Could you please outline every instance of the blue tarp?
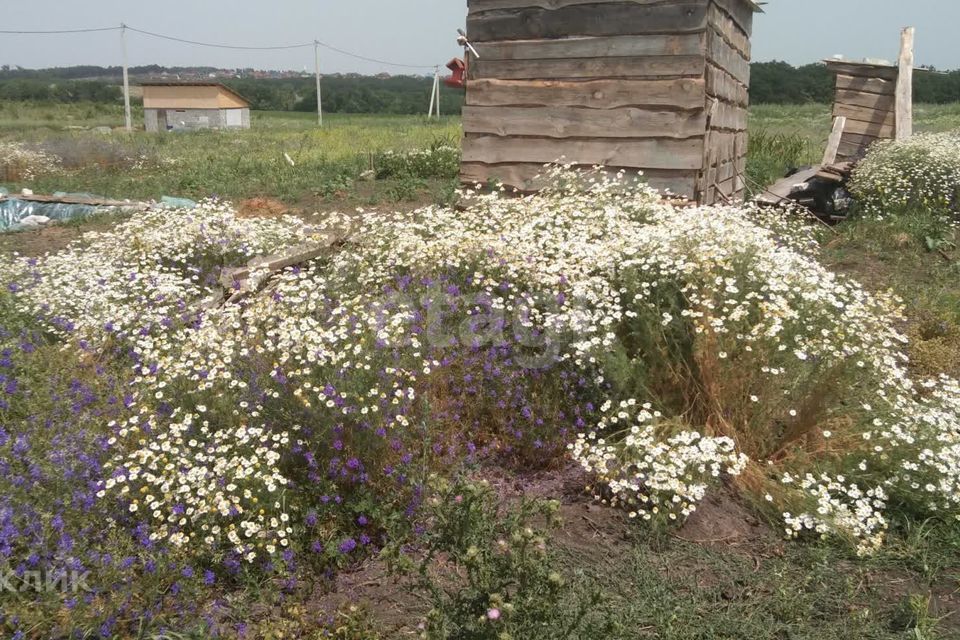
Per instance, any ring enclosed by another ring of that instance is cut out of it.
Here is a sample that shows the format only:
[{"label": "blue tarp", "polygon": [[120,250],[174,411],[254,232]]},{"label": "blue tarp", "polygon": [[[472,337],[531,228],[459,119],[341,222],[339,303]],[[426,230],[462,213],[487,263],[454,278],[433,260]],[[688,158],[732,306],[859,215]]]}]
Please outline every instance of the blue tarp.
[{"label": "blue tarp", "polygon": [[91,214],[101,208],[92,205],[38,202],[17,199],[13,197],[0,201],[0,231],[4,231],[18,228],[22,220],[30,216],[43,216],[52,220],[63,221]]}]

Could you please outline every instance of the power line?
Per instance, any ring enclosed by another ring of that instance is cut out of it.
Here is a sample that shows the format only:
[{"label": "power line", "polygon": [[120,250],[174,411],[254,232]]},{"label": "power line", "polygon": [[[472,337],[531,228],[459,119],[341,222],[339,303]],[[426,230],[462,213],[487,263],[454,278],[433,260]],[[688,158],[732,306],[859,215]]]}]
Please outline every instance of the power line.
[{"label": "power line", "polygon": [[403,64],[376,59],[363,56],[346,51],[320,41],[316,41],[320,46],[332,51],[357,59],[370,62],[404,68],[421,69],[432,69],[437,65],[417,65]]},{"label": "power line", "polygon": [[313,42],[308,43],[274,46],[239,46],[210,43],[185,39],[152,32],[140,29],[126,25],[128,30],[152,37],[189,44],[214,48],[240,50],[286,50],[310,47],[315,46]]},{"label": "power line", "polygon": [[433,69],[436,65],[416,65],[399,63],[366,56],[351,52],[318,40],[311,42],[285,45],[265,46],[256,46],[234,45],[207,42],[187,39],[145,30],[127,25],[123,25],[116,27],[111,27],[80,29],[52,30],[0,30],[1,34],[22,34],[29,35],[83,33],[113,31],[125,29],[147,36],[176,42],[212,48],[235,50],[265,51],[270,50],[291,50],[318,46],[342,55],[366,62],[408,69]]},{"label": "power line", "polygon": [[0,30],[0,33],[5,34],[31,34],[35,35],[56,34],[84,33],[97,32],[113,31],[121,29],[120,27],[105,27],[101,28],[72,29],[66,30]]}]

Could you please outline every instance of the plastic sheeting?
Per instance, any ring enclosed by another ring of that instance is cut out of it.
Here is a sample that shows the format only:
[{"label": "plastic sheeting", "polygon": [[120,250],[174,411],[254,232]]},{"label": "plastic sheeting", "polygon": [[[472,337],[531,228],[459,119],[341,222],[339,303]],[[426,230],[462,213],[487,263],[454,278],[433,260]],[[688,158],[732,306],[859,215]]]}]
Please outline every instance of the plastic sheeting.
[{"label": "plastic sheeting", "polygon": [[170,208],[185,209],[192,209],[197,207],[198,203],[195,201],[190,199],[170,196],[162,196],[160,203]]},{"label": "plastic sheeting", "polygon": [[31,216],[42,216],[48,218],[52,221],[60,221],[72,219],[77,217],[89,215],[99,210],[109,210],[109,207],[100,207],[84,204],[75,204],[40,202],[21,200],[14,197],[0,201],[0,232],[19,229],[21,221]]}]

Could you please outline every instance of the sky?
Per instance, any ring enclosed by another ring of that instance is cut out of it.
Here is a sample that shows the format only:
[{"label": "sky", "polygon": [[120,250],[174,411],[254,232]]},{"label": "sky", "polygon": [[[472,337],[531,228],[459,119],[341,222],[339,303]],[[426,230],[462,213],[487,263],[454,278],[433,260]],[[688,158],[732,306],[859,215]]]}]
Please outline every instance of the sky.
[{"label": "sky", "polygon": [[[355,59],[330,50],[321,50],[323,72],[398,73],[429,73],[429,69],[461,54],[455,42],[457,28],[464,26],[467,0],[164,0],[152,3],[133,0],[0,0],[0,30],[49,30],[114,26],[124,22],[133,27],[190,40],[249,46],[271,46],[320,41],[363,56],[420,68],[394,66]],[[917,27],[916,64],[933,65],[940,69],[960,69],[960,48],[957,44],[957,29],[960,24],[960,0],[769,0],[765,13],[756,18],[754,32],[754,61],[783,60],[799,66],[836,55],[896,59],[901,28],[908,25]],[[279,51],[240,51],[215,49],[152,38],[128,31],[129,65],[203,66],[270,69],[313,70],[313,47]],[[0,63],[33,68],[82,64],[119,65],[122,57],[119,32],[58,35],[0,35]]]}]

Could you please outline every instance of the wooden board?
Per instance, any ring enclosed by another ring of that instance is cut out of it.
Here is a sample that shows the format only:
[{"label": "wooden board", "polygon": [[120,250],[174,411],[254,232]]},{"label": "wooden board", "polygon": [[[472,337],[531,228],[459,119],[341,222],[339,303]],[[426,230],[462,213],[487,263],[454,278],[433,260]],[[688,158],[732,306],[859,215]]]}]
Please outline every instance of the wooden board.
[{"label": "wooden board", "polygon": [[898,74],[897,67],[838,62],[829,60],[825,61],[828,68],[835,73],[845,75],[857,77],[878,78],[892,81],[896,81]]},{"label": "wooden board", "polygon": [[747,130],[748,116],[748,112],[746,108],[721,101],[719,101],[711,119],[711,128],[717,130],[742,131]]},{"label": "wooden board", "polygon": [[744,30],[734,21],[730,15],[721,9],[715,3],[711,3],[708,12],[708,24],[713,27],[721,34],[725,41],[747,59],[750,60],[752,47],[750,38]]},{"label": "wooden board", "polygon": [[841,141],[838,151],[838,160],[851,160],[861,158],[872,143],[863,144]]},{"label": "wooden board", "polygon": [[661,34],[591,37],[576,37],[548,40],[522,40],[491,42],[483,45],[480,61],[472,60],[471,63],[495,60],[540,60],[544,59],[634,57],[670,55],[675,56],[685,56],[702,55],[705,47],[705,33],[692,33],[690,34]]},{"label": "wooden board", "polygon": [[467,88],[466,104],[473,106],[521,106],[532,105],[600,108],[647,107],[669,106],[680,109],[702,109],[705,105],[705,82],[701,79],[684,79],[668,80],[598,80],[581,82],[559,81],[517,81],[490,79],[472,80]]},{"label": "wooden board", "polygon": [[755,11],[759,9],[753,2],[745,2],[742,0],[712,0],[719,8],[729,15],[736,25],[745,33],[748,38],[752,35],[752,30]]},{"label": "wooden board", "polygon": [[[677,2],[653,4],[630,2],[603,3],[602,11],[591,5],[569,5],[555,9],[525,8],[471,12],[467,19],[467,35],[474,44],[492,41],[550,38],[562,38],[572,36],[601,36],[667,33],[673,34],[703,31],[706,27],[707,3],[702,1],[683,0]],[[477,47],[482,59],[483,55],[482,47]]]},{"label": "wooden board", "polygon": [[877,110],[887,110],[894,108],[894,100],[893,96],[887,96],[870,93],[863,93],[854,91],[838,90],[835,99],[837,103],[853,106],[858,106],[871,108]]},{"label": "wooden board", "polygon": [[821,164],[821,166],[828,166],[833,164],[836,160],[839,146],[846,126],[847,120],[844,116],[839,116],[834,119],[834,123]]},{"label": "wooden board", "polygon": [[711,28],[707,34],[707,59],[712,62],[735,78],[740,83],[745,86],[749,86],[750,78],[750,63],[746,58],[729,44],[722,37],[715,29]]},{"label": "wooden board", "polygon": [[[541,177],[545,171],[543,164],[529,163],[489,164],[477,163],[464,163],[461,168],[461,180],[465,185],[472,186],[477,184],[484,185],[491,179],[499,180],[508,186],[524,191],[534,191],[544,187],[547,181]],[[669,190],[675,195],[691,199],[695,197],[696,173],[688,171],[645,170],[642,177],[637,178],[659,191]],[[629,167],[625,169],[627,181],[638,174],[636,168]],[[620,169],[616,167],[607,166],[600,171],[608,173],[617,173]],[[593,169],[588,165],[583,165],[583,169]]]},{"label": "wooden board", "polygon": [[892,110],[878,110],[866,107],[860,107],[841,104],[834,104],[833,116],[845,116],[851,120],[857,120],[863,122],[877,123],[893,125],[895,122],[895,112]]},{"label": "wooden board", "polygon": [[706,94],[736,105],[746,107],[749,102],[749,90],[724,70],[712,63],[708,63],[705,70],[706,88]]},{"label": "wooden board", "polygon": [[871,93],[885,95],[894,95],[896,86],[895,82],[879,78],[869,78],[844,75],[837,75],[836,88],[842,90],[848,90],[865,93]]},{"label": "wooden board", "polygon": [[629,107],[617,109],[588,109],[572,107],[496,107],[464,106],[462,116],[463,129],[465,133],[482,133],[503,136],[532,136],[558,138],[581,137],[604,138],[657,138],[664,137],[680,139],[703,136],[706,125],[706,114],[701,110],[696,112],[678,111],[651,111]]},{"label": "wooden board", "polygon": [[[871,144],[877,140],[878,136],[867,134],[859,134],[851,132],[848,126],[844,134],[842,138],[842,143],[865,146]],[[848,125],[851,123],[848,120]]]},{"label": "wooden board", "polygon": [[684,56],[650,56],[638,57],[550,59],[544,60],[472,60],[470,64],[470,75],[468,83],[485,78],[510,79],[536,79],[543,80],[588,78],[592,79],[611,78],[640,78],[699,77],[704,74],[704,58],[698,55]]},{"label": "wooden board", "polygon": [[702,164],[703,138],[691,138],[682,140],[668,139],[587,139],[503,138],[495,136],[468,133],[464,135],[462,162],[480,162],[488,164],[513,163],[534,163],[545,164],[562,160],[579,164],[658,169],[699,170]]},{"label": "wooden board", "polygon": [[845,133],[861,135],[866,135],[878,138],[893,138],[895,135],[895,126],[890,124],[863,122],[858,120],[848,119],[846,122]]}]

